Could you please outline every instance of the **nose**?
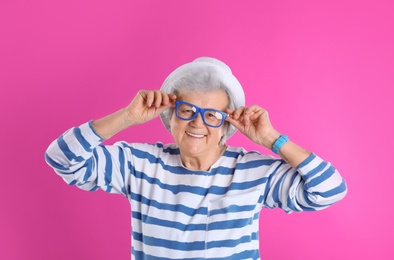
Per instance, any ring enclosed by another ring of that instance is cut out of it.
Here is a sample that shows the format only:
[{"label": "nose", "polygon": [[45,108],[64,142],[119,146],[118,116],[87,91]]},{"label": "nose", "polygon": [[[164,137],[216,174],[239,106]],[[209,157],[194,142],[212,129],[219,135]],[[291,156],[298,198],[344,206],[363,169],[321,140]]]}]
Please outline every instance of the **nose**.
[{"label": "nose", "polygon": [[201,127],[205,125],[205,123],[203,121],[201,113],[198,113],[198,114],[194,119],[190,121],[190,124],[192,124],[192,126],[197,127]]}]

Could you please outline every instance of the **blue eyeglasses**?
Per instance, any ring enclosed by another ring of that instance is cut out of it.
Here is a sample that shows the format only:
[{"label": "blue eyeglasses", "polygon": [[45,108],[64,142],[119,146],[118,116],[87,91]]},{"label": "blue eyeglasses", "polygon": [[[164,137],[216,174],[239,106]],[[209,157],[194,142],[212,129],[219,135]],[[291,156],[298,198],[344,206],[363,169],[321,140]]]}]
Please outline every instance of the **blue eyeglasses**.
[{"label": "blue eyeglasses", "polygon": [[224,122],[228,114],[224,112],[218,110],[207,108],[200,108],[190,103],[182,101],[176,100],[175,103],[175,109],[176,115],[179,119],[183,120],[187,120],[189,121],[195,119],[200,112],[204,124],[210,127],[217,128],[221,126]]}]

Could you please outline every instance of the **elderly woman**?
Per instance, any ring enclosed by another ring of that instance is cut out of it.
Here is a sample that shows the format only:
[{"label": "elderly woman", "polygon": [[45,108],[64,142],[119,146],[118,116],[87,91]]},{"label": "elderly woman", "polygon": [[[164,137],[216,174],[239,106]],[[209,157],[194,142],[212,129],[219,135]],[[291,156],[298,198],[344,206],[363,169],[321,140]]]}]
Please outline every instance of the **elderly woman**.
[{"label": "elderly woman", "polygon": [[[140,91],[128,106],[106,117],[85,123],[66,132],[51,144],[46,153],[46,161],[68,183],[85,190],[94,191],[100,188],[109,193],[121,193],[129,200],[132,210],[132,259],[259,259],[258,222],[261,207],[273,208],[278,207],[287,212],[312,211],[324,209],[343,198],[347,192],[346,183],[332,165],[297,145],[273,128],[264,109],[256,105],[245,107],[244,91],[228,66],[216,59],[204,57],[181,66],[168,76],[160,91]],[[174,138],[174,144],[148,144],[119,142],[112,145],[101,145],[102,142],[122,130],[154,119],[159,116]],[[256,151],[250,152],[243,149],[226,145],[226,141],[238,130],[252,141],[278,154],[281,158],[263,155]]]}]

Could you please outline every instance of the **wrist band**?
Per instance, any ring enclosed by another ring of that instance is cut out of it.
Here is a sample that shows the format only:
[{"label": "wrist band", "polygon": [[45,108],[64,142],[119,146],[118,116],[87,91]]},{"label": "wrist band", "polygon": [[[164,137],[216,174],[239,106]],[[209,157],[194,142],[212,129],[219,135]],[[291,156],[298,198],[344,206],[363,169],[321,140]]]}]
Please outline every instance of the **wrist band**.
[{"label": "wrist band", "polygon": [[279,151],[284,144],[289,140],[288,136],[284,135],[281,135],[275,142],[273,145],[272,150],[274,153],[279,154]]}]

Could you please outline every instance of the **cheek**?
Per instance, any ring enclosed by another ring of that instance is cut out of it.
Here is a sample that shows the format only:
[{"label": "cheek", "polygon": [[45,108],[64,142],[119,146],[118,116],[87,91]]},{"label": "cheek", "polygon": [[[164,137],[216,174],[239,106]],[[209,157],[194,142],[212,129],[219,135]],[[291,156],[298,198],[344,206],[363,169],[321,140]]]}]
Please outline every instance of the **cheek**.
[{"label": "cheek", "polygon": [[179,134],[184,127],[184,124],[188,122],[180,120],[174,115],[173,115],[170,120],[170,133],[171,131],[172,135],[176,135]]}]

